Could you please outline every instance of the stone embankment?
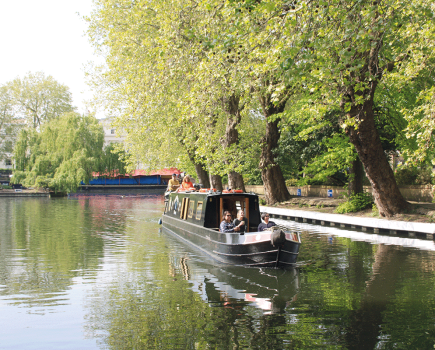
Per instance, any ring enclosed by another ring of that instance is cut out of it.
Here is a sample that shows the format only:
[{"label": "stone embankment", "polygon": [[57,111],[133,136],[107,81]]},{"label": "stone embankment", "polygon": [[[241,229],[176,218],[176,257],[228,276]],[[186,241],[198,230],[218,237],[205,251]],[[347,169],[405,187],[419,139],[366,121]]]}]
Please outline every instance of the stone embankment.
[{"label": "stone embankment", "polygon": [[48,192],[29,189],[18,190],[10,189],[1,189],[0,192],[0,197],[13,197],[17,198],[22,197],[50,197],[50,193]]},{"label": "stone embankment", "polygon": [[260,210],[270,213],[272,218],[290,220],[298,222],[354,230],[373,233],[416,238],[434,240],[435,234],[435,203],[423,203],[411,202],[413,208],[407,213],[397,215],[391,218],[382,218],[375,212],[370,209],[356,213],[344,214],[338,214],[334,213],[337,206],[345,200],[343,199],[321,198],[297,197],[286,202],[278,204],[274,206],[260,206]]}]

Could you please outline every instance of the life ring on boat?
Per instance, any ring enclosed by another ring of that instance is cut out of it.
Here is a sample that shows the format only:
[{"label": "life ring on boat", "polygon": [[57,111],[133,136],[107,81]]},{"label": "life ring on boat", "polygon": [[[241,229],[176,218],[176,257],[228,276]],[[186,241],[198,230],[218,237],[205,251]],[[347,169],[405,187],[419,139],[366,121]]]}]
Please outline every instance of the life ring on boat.
[{"label": "life ring on boat", "polygon": [[188,192],[195,191],[197,190],[193,187],[189,187],[191,188],[179,188],[178,187],[177,192]]},{"label": "life ring on boat", "polygon": [[222,193],[243,193],[243,191],[241,190],[223,190]]},{"label": "life ring on boat", "polygon": [[210,191],[214,192],[218,191],[214,188],[202,188],[198,191],[200,192],[204,192],[202,193],[206,192],[210,192]]}]

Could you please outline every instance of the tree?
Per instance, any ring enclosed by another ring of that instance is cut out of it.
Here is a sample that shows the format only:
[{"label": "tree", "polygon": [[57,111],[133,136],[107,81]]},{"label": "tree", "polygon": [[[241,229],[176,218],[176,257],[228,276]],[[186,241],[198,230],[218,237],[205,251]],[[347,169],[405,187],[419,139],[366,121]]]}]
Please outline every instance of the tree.
[{"label": "tree", "polygon": [[7,85],[2,85],[4,86],[0,86],[0,161],[10,157],[12,153],[13,149],[13,142],[21,125],[20,121],[14,118],[14,106],[12,97]]},{"label": "tree", "polygon": [[17,183],[21,182],[27,186],[48,187],[54,190],[67,193],[74,192],[80,186],[81,182],[88,183],[101,161],[103,154],[102,150],[104,138],[103,129],[94,116],[81,116],[72,112],[64,114],[58,118],[51,121],[42,126],[40,131],[34,130],[23,130],[20,134],[14,149],[14,155],[17,169],[11,181]]},{"label": "tree", "polygon": [[[405,210],[409,205],[403,198],[395,181],[393,173],[384,152],[375,121],[374,102],[377,89],[383,78],[389,74],[396,74],[399,69],[400,79],[404,81],[424,70],[423,57],[427,49],[424,42],[433,35],[432,26],[432,12],[430,3],[423,1],[415,3],[392,1],[360,1],[356,2],[338,1],[331,1],[321,6],[314,3],[301,3],[300,9],[306,23],[312,23],[310,31],[301,36],[303,43],[301,50],[307,63],[304,68],[308,86],[314,91],[322,91],[323,100],[333,104],[339,103],[347,118],[343,126],[358,154],[372,187],[375,201],[381,215],[390,216]],[[403,63],[408,63],[410,70],[404,70],[399,66]],[[312,100],[318,104],[320,100]]]},{"label": "tree", "polygon": [[17,78],[7,84],[15,109],[15,118],[18,114],[21,118],[25,118],[29,127],[38,128],[44,123],[60,116],[61,114],[74,111],[71,94],[67,86],[63,85],[58,82],[51,76],[47,76],[41,71],[36,73],[28,73],[23,79]]},{"label": "tree", "polygon": [[[431,3],[424,0],[412,3],[393,0],[380,1],[350,1],[332,0],[323,3],[302,1],[289,4],[283,1],[266,2],[248,1],[232,1],[227,3],[233,9],[232,16],[234,24],[231,29],[238,34],[246,34],[255,53],[261,56],[270,68],[275,67],[275,74],[281,74],[282,90],[287,86],[297,87],[306,93],[314,94],[305,108],[314,116],[324,114],[325,110],[339,106],[347,117],[342,126],[356,150],[372,186],[375,199],[381,215],[390,216],[406,209],[408,204],[400,193],[384,152],[375,121],[374,102],[378,86],[387,75],[394,74],[399,81],[405,82],[432,68],[434,34],[432,25],[433,11]],[[253,23],[251,33],[255,33],[257,39],[246,30],[239,31],[241,12],[245,20]],[[258,47],[266,47],[262,53]]]},{"label": "tree", "polygon": [[[90,34],[96,46],[105,55],[107,67],[97,78],[101,78],[107,91],[116,97],[114,106],[123,112],[120,122],[126,125],[140,122],[143,128],[133,130],[138,141],[144,132],[153,147],[162,140],[177,134],[176,142],[181,142],[193,156],[189,158],[205,166],[210,173],[224,174],[243,167],[245,153],[238,135],[243,135],[239,117],[262,111],[265,126],[260,165],[269,203],[285,200],[287,196],[283,176],[276,158],[282,122],[291,122],[293,116],[285,111],[285,107],[302,100],[307,125],[315,125],[318,118],[340,107],[339,124],[354,148],[372,185],[375,200],[382,215],[389,216],[407,208],[408,204],[401,196],[386,157],[379,131],[385,123],[377,117],[376,107],[385,108],[385,101],[377,89],[385,80],[405,84],[424,73],[429,84],[421,88],[430,91],[434,53],[431,3],[422,0],[412,3],[395,0],[375,1],[356,1],[330,0],[320,3],[301,1],[290,3],[284,0],[268,1],[246,0],[209,0],[201,2],[171,1],[141,1],[112,0],[96,2],[97,8],[90,21]],[[426,120],[430,104],[421,102],[422,109],[416,114],[414,109],[406,113],[410,119]],[[221,101],[230,101],[233,96],[239,102],[235,114]],[[339,142],[341,149],[351,149],[346,142]],[[233,135],[237,135],[237,141],[229,142]],[[428,133],[421,140],[432,139]],[[360,174],[357,162],[353,168]],[[387,126],[398,125],[397,120]],[[160,158],[153,149],[153,156]]]}]

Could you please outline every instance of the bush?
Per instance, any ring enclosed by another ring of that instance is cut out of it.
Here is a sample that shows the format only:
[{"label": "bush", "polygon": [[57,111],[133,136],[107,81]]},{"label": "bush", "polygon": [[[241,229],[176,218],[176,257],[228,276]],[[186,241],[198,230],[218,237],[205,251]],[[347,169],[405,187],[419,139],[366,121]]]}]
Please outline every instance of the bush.
[{"label": "bush", "polygon": [[293,178],[291,179],[287,179],[285,182],[286,186],[289,187],[293,186],[297,186],[298,180]]},{"label": "bush", "polygon": [[431,169],[425,168],[420,168],[407,166],[403,166],[398,168],[395,173],[396,181],[398,185],[420,185],[431,184],[432,173]]},{"label": "bush", "polygon": [[262,205],[266,205],[266,200],[263,198],[259,198],[259,204]]},{"label": "bush", "polygon": [[372,195],[369,193],[361,193],[353,195],[349,198],[349,200],[339,205],[335,211],[337,213],[343,214],[344,213],[357,212],[372,207],[374,203]]}]

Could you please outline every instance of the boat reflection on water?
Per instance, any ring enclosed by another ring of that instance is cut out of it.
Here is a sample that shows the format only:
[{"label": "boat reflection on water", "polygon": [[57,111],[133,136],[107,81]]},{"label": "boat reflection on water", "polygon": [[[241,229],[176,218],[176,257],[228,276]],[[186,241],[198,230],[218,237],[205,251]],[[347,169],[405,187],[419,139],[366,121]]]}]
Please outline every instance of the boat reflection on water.
[{"label": "boat reflection on water", "polygon": [[269,314],[282,313],[286,307],[296,300],[299,285],[297,269],[248,268],[239,266],[213,265],[192,260],[187,257],[175,257],[172,259],[175,269],[181,270],[183,277],[191,283],[192,289],[200,295],[203,300],[208,302],[212,306],[232,308],[242,308],[246,305],[251,305],[258,309],[262,310],[264,314]]}]

